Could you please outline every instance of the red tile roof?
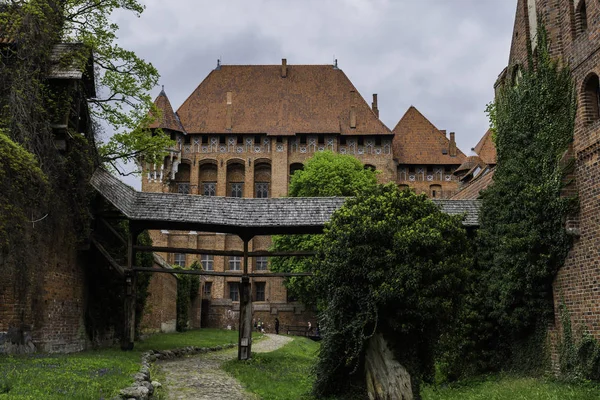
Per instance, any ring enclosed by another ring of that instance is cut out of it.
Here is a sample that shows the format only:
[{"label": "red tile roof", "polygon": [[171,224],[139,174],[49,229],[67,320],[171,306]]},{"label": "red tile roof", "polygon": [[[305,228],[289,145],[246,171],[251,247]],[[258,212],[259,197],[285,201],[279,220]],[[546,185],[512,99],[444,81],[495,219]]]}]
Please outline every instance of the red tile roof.
[{"label": "red tile roof", "polygon": [[185,131],[178,117],[175,113],[165,92],[163,87],[163,89],[154,102],[155,106],[162,112],[161,117],[155,120],[148,128],[154,128],[169,129],[175,131],[181,132],[185,132]]},{"label": "red tile roof", "polygon": [[400,120],[394,129],[393,149],[394,157],[402,164],[429,164],[460,165],[465,159],[465,155],[457,148],[455,157],[450,156],[449,148],[450,142],[446,135],[439,130],[424,116],[412,105]]},{"label": "red tile roof", "polygon": [[[293,135],[299,133],[334,133],[349,135],[391,134],[390,130],[377,117],[344,73],[331,65],[287,65],[287,77],[282,77],[282,65],[226,65],[212,71],[180,107],[177,112],[183,125],[188,133],[264,133],[271,135]],[[231,92],[230,118],[231,122],[231,129],[226,129],[228,125],[228,92]],[[353,106],[357,127],[351,128],[351,110]]]},{"label": "red tile roof", "polygon": [[481,191],[485,189],[493,182],[493,178],[495,169],[491,169],[486,171],[477,177],[466,185],[461,190],[451,197],[451,200],[460,200],[475,199],[479,198]]},{"label": "red tile roof", "polygon": [[495,145],[492,136],[493,134],[490,128],[484,135],[474,149],[477,154],[481,158],[483,162],[489,165],[495,165],[497,162],[497,157]]}]

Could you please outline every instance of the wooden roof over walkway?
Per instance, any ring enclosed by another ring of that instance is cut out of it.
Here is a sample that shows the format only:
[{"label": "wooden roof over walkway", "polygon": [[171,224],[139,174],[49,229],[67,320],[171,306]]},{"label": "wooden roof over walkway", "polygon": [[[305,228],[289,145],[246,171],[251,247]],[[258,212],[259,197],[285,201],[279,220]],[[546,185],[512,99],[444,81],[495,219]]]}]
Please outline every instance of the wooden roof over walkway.
[{"label": "wooden roof over walkway", "polygon": [[[260,199],[189,195],[170,193],[139,192],[124,183],[103,169],[97,169],[91,180],[92,186],[109,202],[141,229],[166,229],[229,233],[247,237],[259,235],[320,233],[335,211],[342,206],[347,198],[335,197],[293,198],[276,198]],[[465,214],[464,225],[468,227],[478,226],[478,215],[480,203],[478,200],[433,200],[445,212],[452,215]]]}]

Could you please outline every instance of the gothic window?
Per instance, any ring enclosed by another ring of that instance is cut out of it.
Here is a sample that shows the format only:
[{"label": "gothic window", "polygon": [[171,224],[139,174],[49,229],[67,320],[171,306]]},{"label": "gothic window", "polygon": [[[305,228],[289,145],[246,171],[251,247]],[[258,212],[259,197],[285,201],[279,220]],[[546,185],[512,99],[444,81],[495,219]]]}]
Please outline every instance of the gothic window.
[{"label": "gothic window", "polygon": [[206,196],[215,196],[216,194],[216,182],[206,182],[202,184],[203,190],[203,195]]},{"label": "gothic window", "polygon": [[214,269],[214,256],[212,255],[207,255],[203,254],[202,256],[201,254],[201,261],[202,269],[206,271],[213,271]]},{"label": "gothic window", "polygon": [[268,198],[269,196],[269,184],[267,183],[261,182],[257,182],[255,185],[255,197],[258,198]]},{"label": "gothic window", "polygon": [[256,282],[254,283],[255,287],[255,301],[265,301],[265,291],[266,283],[264,282]]},{"label": "gothic window", "polygon": [[581,0],[576,10],[575,14],[576,30],[577,34],[581,34],[587,31],[588,25],[587,14],[587,10],[585,0]]},{"label": "gothic window", "polygon": [[237,182],[235,183],[231,183],[230,186],[230,196],[232,197],[236,197],[240,198],[243,197],[243,183]]},{"label": "gothic window", "polygon": [[234,271],[238,271],[241,269],[242,261],[242,257],[238,256],[232,256],[230,257],[229,258],[229,270]]},{"label": "gothic window", "polygon": [[268,258],[264,256],[262,256],[256,258],[256,270],[259,271],[265,271],[267,270],[268,262]]},{"label": "gothic window", "polygon": [[398,177],[396,178],[400,181],[406,181],[407,179],[407,168],[403,167],[399,167],[397,171]]},{"label": "gothic window", "polygon": [[600,83],[598,75],[592,73],[587,79],[585,84],[584,91],[584,103],[586,118],[588,122],[592,122],[598,120],[600,117]]},{"label": "gothic window", "polygon": [[442,197],[442,190],[441,185],[430,185],[430,197],[433,198],[438,198]]},{"label": "gothic window", "polygon": [[210,299],[212,294],[212,282],[205,282],[203,292],[203,297],[207,299]]},{"label": "gothic window", "polygon": [[186,263],[186,255],[181,253],[175,253],[174,258],[174,264],[181,267],[185,267]]},{"label": "gothic window", "polygon": [[434,168],[434,179],[440,181],[442,180],[443,176],[443,168],[439,167],[435,167],[437,168]]},{"label": "gothic window", "polygon": [[239,301],[239,283],[235,282],[230,282],[228,283],[229,287],[229,298],[233,301]]},{"label": "gothic window", "polygon": [[290,166],[290,174],[289,172],[290,178],[290,182],[294,173],[299,170],[303,170],[304,166],[302,163],[292,163]]},{"label": "gothic window", "polygon": [[422,181],[424,180],[425,170],[426,169],[422,167],[418,167],[416,171],[417,176],[417,180]]},{"label": "gothic window", "polygon": [[189,194],[190,192],[190,187],[189,183],[178,183],[177,186],[178,193],[183,194]]}]

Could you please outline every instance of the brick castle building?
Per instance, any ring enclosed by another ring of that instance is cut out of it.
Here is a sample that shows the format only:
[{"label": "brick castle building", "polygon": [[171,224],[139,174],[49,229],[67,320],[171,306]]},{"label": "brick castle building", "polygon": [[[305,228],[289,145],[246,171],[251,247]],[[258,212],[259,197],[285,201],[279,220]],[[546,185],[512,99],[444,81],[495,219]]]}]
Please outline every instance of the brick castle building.
[{"label": "brick castle building", "polygon": [[[141,191],[186,193],[191,195],[245,197],[256,198],[286,196],[292,174],[317,152],[327,150],[356,157],[368,168],[377,170],[379,182],[393,182],[436,198],[449,198],[457,192],[458,178],[452,174],[465,160],[465,155],[457,148],[454,134],[439,130],[414,107],[410,107],[392,131],[380,121],[376,94],[370,107],[341,69],[334,65],[288,65],[284,58],[281,65],[218,65],[174,113],[164,89],[154,102],[162,115],[150,128],[163,128],[178,144],[162,165],[145,165]],[[264,272],[265,278],[251,278],[254,316],[270,322],[276,315],[283,325],[305,324],[311,316],[301,304],[288,297],[282,278],[269,277],[269,261],[265,256],[251,259],[250,272]],[[239,307],[239,277],[208,277],[202,280],[202,326],[219,327],[236,324]],[[234,235],[193,232],[160,231],[151,233],[155,245],[183,248],[225,250],[242,250],[242,240]],[[161,254],[170,263],[188,267],[196,260],[208,271],[240,271],[242,260],[238,257],[180,254]],[[267,250],[272,242],[269,236],[253,238],[249,251]]]}]

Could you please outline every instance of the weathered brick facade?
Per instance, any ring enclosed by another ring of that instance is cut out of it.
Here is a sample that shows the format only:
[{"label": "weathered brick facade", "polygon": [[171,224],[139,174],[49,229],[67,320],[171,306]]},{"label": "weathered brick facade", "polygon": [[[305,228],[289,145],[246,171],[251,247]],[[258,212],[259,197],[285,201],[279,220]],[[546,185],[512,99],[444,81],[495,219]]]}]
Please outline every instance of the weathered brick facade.
[{"label": "weathered brick facade", "polygon": [[518,0],[509,66],[501,76],[501,80],[513,79],[516,75],[517,65],[525,65],[527,58],[527,49],[535,35],[537,25],[530,23],[539,17],[543,20],[551,42],[551,55],[570,66],[576,87],[578,104],[573,144],[570,152],[575,159],[575,180],[580,203],[580,212],[569,221],[568,227],[575,236],[575,241],[564,266],[559,271],[554,283],[554,294],[557,326],[560,320],[558,304],[564,301],[576,329],[586,329],[600,340],[600,220],[598,216],[600,211],[600,121],[599,117],[600,99],[598,80],[600,73],[600,2],[591,0]]},{"label": "weathered brick facade", "polygon": [[148,295],[145,306],[140,328],[142,333],[147,334],[161,332],[166,333],[176,331],[176,309],[177,287],[177,279],[171,274],[160,273],[152,274],[148,290]]},{"label": "weathered brick facade", "polygon": [[[343,72],[333,65],[298,66],[288,65],[284,59],[282,65],[252,66],[218,66],[198,87],[175,113],[164,91],[157,97],[155,104],[162,112],[161,118],[151,128],[163,128],[178,144],[163,165],[146,165],[142,183],[142,191],[157,192],[175,192],[203,195],[249,197],[282,197],[287,195],[290,176],[317,152],[325,150],[353,155],[367,167],[377,170],[379,182],[392,182],[412,187],[416,192],[439,198],[448,198],[456,192],[458,182],[452,173],[466,158],[456,146],[453,132],[448,138],[412,106],[392,132],[380,121],[376,94],[370,108]],[[314,324],[314,314],[298,303],[289,299],[282,278],[269,277],[266,270],[264,278],[252,278],[254,318],[260,318],[272,327],[274,318],[278,316],[282,325],[306,325],[309,320]],[[239,277],[204,277],[201,291],[204,296],[203,326],[218,327],[236,326],[238,322],[239,302],[234,300]],[[162,232],[152,233],[154,245],[213,250],[242,250],[242,241],[238,236],[197,232]],[[234,259],[216,256],[205,260],[203,268],[220,272],[243,269]],[[190,264],[203,259],[197,255],[160,254],[170,263]],[[252,238],[248,250],[267,250],[272,242],[269,236]],[[250,259],[249,272],[258,272],[264,260]]]}]

